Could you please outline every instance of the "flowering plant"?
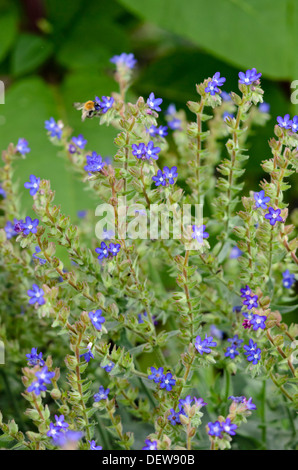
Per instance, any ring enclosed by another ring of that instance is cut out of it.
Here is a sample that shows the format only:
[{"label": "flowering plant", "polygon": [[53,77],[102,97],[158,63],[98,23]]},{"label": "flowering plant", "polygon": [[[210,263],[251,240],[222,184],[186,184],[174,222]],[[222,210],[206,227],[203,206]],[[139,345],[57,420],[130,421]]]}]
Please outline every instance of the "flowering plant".
[{"label": "flowering plant", "polygon": [[[6,362],[1,371],[17,417],[13,421],[3,407],[0,417],[0,445],[15,449],[142,449],[147,450],[240,448],[245,438],[253,448],[268,449],[275,438],[286,448],[292,448],[295,436],[294,411],[297,406],[297,325],[286,323],[286,313],[295,310],[295,276],[298,271],[296,230],[284,198],[291,176],[298,168],[297,116],[278,117],[269,145],[273,156],[261,164],[267,177],[246,194],[242,180],[248,156],[245,143],[251,130],[269,120],[268,105],[264,108],[261,75],[255,68],[239,73],[238,92],[225,93],[221,88],[228,83],[218,72],[196,86],[199,100],[186,103],[194,118],[190,123],[185,112],[172,105],[163,110],[163,100],[152,91],[132,103],[125,99],[137,64],[134,55],[123,53],[111,59],[120,91],[75,104],[86,127],[89,119],[98,119],[100,125],[112,125],[118,130],[113,159],[104,158],[95,150],[88,150],[84,135],[73,136],[70,127],[52,117],[44,124],[50,140],[69,163],[73,176],[77,175],[100,203],[95,215],[89,213],[77,214],[82,221],[75,226],[54,202],[55,192],[49,181],[31,174],[24,186],[33,198],[34,217],[21,213],[17,186],[13,178],[13,166],[22,158],[30,158],[29,143],[23,138],[3,152],[3,165],[0,169],[2,224],[0,234],[1,278],[1,313],[0,334],[5,346]],[[178,217],[183,206],[199,208],[200,217],[190,211],[187,224]],[[159,220],[156,205],[167,210],[166,219]],[[15,384],[12,392],[6,376],[7,364]],[[99,223],[95,217],[103,215],[102,207],[112,215]],[[20,393],[29,406],[20,405],[15,393]],[[248,436],[247,417],[251,422],[252,438]],[[152,223],[158,228],[152,236]],[[165,122],[158,121],[163,111]],[[147,228],[150,213],[150,236]],[[165,236],[158,235],[166,227]]]}]

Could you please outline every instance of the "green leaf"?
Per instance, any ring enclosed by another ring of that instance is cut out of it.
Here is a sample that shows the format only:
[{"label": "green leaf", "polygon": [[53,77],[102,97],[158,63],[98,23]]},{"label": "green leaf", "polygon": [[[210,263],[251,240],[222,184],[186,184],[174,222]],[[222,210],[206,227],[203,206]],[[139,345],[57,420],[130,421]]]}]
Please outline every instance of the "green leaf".
[{"label": "green leaf", "polygon": [[187,4],[177,0],[152,0],[148,2],[141,2],[137,0],[121,0],[122,4],[139,16],[171,32],[186,38],[215,56],[243,69],[255,67],[265,75],[275,79],[297,78],[298,63],[296,51],[298,36],[295,24],[298,14],[298,5],[295,1],[282,2],[278,0],[215,0],[209,3],[204,0],[188,0]]},{"label": "green leaf", "polygon": [[52,51],[52,44],[47,40],[39,36],[28,34],[21,34],[18,39],[16,46],[13,52],[12,59],[12,73],[15,75],[21,75],[29,72],[35,69],[43,63],[50,55]]},{"label": "green leaf", "polygon": [[4,58],[11,47],[15,39],[17,31],[17,24],[18,18],[14,10],[6,12],[1,12],[0,19],[0,61]]}]

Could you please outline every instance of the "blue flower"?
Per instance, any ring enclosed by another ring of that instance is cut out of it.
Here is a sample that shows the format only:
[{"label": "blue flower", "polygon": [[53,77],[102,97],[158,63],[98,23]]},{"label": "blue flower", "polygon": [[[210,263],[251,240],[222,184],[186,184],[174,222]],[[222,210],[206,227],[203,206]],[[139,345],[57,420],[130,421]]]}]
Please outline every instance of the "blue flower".
[{"label": "blue flower", "polygon": [[239,77],[239,83],[247,85],[250,85],[257,81],[261,76],[263,74],[257,72],[255,68],[250,69],[252,70],[247,70],[245,73],[241,72],[240,71],[238,75]]},{"label": "blue flower", "polygon": [[244,396],[244,401],[243,401],[245,404],[247,409],[250,410],[255,410],[257,409],[256,405],[252,403],[252,397],[251,397],[247,400]]},{"label": "blue flower", "polygon": [[69,426],[70,425],[66,422],[65,421],[64,415],[59,415],[61,416],[55,415],[55,421],[56,419],[55,426],[58,428],[63,429],[63,430],[68,428]]},{"label": "blue flower", "polygon": [[231,97],[230,96],[227,92],[223,91],[222,91],[220,96],[222,96],[220,97],[224,100],[222,101],[231,101]]},{"label": "blue flower", "polygon": [[155,186],[159,186],[160,185],[165,186],[166,184],[166,177],[164,173],[159,169],[157,172],[157,175],[153,176],[152,179],[155,183]]},{"label": "blue flower", "polygon": [[252,318],[250,320],[251,325],[253,326],[253,330],[258,330],[259,328],[264,329],[266,328],[265,321],[266,323],[267,317],[265,316],[261,316],[257,314],[254,314]]},{"label": "blue flower", "polygon": [[82,149],[84,149],[87,143],[87,141],[82,134],[79,134],[78,137],[72,137],[72,140],[76,146]]},{"label": "blue flower", "polygon": [[205,91],[206,93],[210,93],[211,96],[214,96],[215,94],[220,92],[220,90],[217,86],[216,83],[211,80],[208,84],[206,88],[205,86]]},{"label": "blue flower", "polygon": [[257,308],[258,306],[258,296],[256,295],[250,295],[252,296],[247,296],[245,300],[243,301],[243,305],[246,305],[249,310],[253,308]]},{"label": "blue flower", "polygon": [[43,366],[45,363],[42,357],[42,352],[38,353],[37,350],[37,348],[32,348],[31,353],[25,355],[28,360],[28,364],[29,366],[33,366],[38,365]]},{"label": "blue flower", "polygon": [[12,221],[7,221],[5,226],[4,229],[5,230],[7,239],[10,239],[18,234],[19,233],[14,230],[15,224],[15,223],[10,222]]},{"label": "blue flower", "polygon": [[97,330],[101,331],[102,327],[102,325],[105,321],[105,319],[102,315],[102,311],[101,309],[97,309],[99,310],[89,312],[89,317],[93,325]]},{"label": "blue flower", "polygon": [[156,130],[156,135],[161,136],[159,137],[165,138],[168,134],[168,127],[166,126],[159,126]]},{"label": "blue flower", "polygon": [[159,153],[161,149],[158,147],[154,147],[154,145],[153,141],[149,141],[149,142],[145,148],[145,156],[148,160],[151,158],[155,160],[159,159],[158,158],[158,153]]},{"label": "blue flower", "polygon": [[94,151],[93,151],[91,155],[86,155],[87,165],[85,165],[84,169],[90,173],[97,172],[101,172],[106,163],[102,161],[102,157],[99,155]]},{"label": "blue flower", "polygon": [[81,211],[77,211],[77,216],[81,219],[85,218],[87,214],[87,210],[79,210]]},{"label": "blue flower", "polygon": [[24,138],[20,138],[17,143],[16,148],[19,153],[23,155],[30,152],[30,148],[28,146],[28,142]]},{"label": "blue flower", "polygon": [[56,426],[52,423],[50,423],[50,428],[48,432],[47,431],[47,436],[52,438],[55,443],[62,435],[63,437],[63,430],[59,427]]},{"label": "blue flower", "polygon": [[108,249],[109,252],[111,256],[117,256],[118,252],[119,253],[121,246],[122,245],[118,244],[110,243]]},{"label": "blue flower", "polygon": [[107,364],[107,365],[101,367],[108,373],[114,368],[115,364],[112,361]]},{"label": "blue flower", "polygon": [[265,213],[265,218],[269,220],[272,227],[273,226],[274,226],[277,221],[283,222],[283,218],[280,215],[281,211],[280,209],[276,209],[276,211],[273,207],[269,207],[268,209],[268,213],[266,215]]},{"label": "blue flower", "polygon": [[99,401],[108,399],[108,395],[110,391],[110,389],[108,388],[105,390],[103,386],[100,386],[99,388],[99,392],[94,395],[94,400],[95,402],[99,402]]},{"label": "blue flower", "polygon": [[257,350],[258,348],[257,343],[254,343],[252,339],[249,339],[249,345],[244,345],[243,348],[245,350],[244,354],[246,355],[250,355],[254,354]]},{"label": "blue flower", "polygon": [[223,339],[224,335],[224,331],[223,331],[219,329],[213,324],[210,327],[210,333],[214,336],[219,339]]},{"label": "blue flower", "polygon": [[261,357],[261,350],[262,349],[258,348],[253,352],[249,353],[245,353],[248,361],[253,363],[255,365],[260,361]]},{"label": "blue flower", "polygon": [[39,224],[39,220],[37,219],[32,220],[29,216],[27,216],[24,223],[23,221],[21,224],[21,227],[23,232],[26,236],[30,234],[28,233],[33,233],[33,234],[37,233],[37,227]]},{"label": "blue flower", "polygon": [[252,294],[252,292],[249,286],[247,285],[246,284],[245,288],[240,289],[241,296],[242,298],[246,298]]},{"label": "blue flower", "polygon": [[25,188],[30,189],[30,195],[33,196],[38,192],[40,183],[40,178],[39,178],[34,175],[30,175],[30,182],[25,182],[24,185]]},{"label": "blue flower", "polygon": [[146,439],[145,442],[146,445],[141,449],[143,450],[157,450],[157,441],[152,441],[148,439]]},{"label": "blue flower", "polygon": [[226,354],[225,352],[225,357],[231,357],[229,358],[234,359],[238,354],[239,356],[239,353],[237,349],[236,350],[236,345],[232,345],[232,346],[227,347]]},{"label": "blue flower", "polygon": [[39,288],[37,284],[33,283],[32,288],[27,291],[28,296],[30,297],[29,302],[30,305],[37,303],[40,305],[42,305],[45,303],[45,299],[43,298],[44,294],[44,293],[43,289]]},{"label": "blue flower", "polygon": [[158,112],[161,111],[161,108],[158,106],[164,101],[160,98],[155,98],[155,96],[153,92],[151,92],[148,99],[147,100],[147,105],[152,109]]},{"label": "blue flower", "polygon": [[208,425],[208,434],[212,436],[219,437],[223,436],[222,435],[223,429],[222,424],[218,421],[213,422],[209,422]]},{"label": "blue flower", "polygon": [[108,249],[107,245],[103,242],[102,241],[99,249],[99,247],[95,249],[95,252],[99,255],[98,258],[99,259],[107,258],[109,255]]},{"label": "blue flower", "polygon": [[5,190],[1,187],[1,184],[0,186],[0,195],[4,200],[6,198],[6,194]]},{"label": "blue flower", "polygon": [[270,197],[266,197],[265,194],[264,190],[262,190],[258,193],[254,193],[254,197],[256,205],[254,206],[257,208],[267,209],[267,203],[271,202],[270,201]]},{"label": "blue flower", "polygon": [[265,102],[262,103],[261,102],[258,108],[261,113],[269,113],[270,111],[270,104]]},{"label": "blue flower", "polygon": [[60,447],[65,448],[65,450],[73,449],[74,444],[75,444],[84,436],[83,432],[79,431],[68,430],[68,431],[59,434],[59,436],[54,440],[55,444],[59,446]]},{"label": "blue flower", "polygon": [[174,387],[176,383],[176,380],[175,380],[170,372],[166,373],[168,374],[162,376],[160,382],[160,388],[164,389],[164,387],[167,391],[171,391],[172,389],[172,387]]},{"label": "blue flower", "polygon": [[40,395],[40,393],[47,390],[45,385],[41,382],[37,380],[33,382],[32,383],[27,389],[27,392],[34,392],[36,396]]},{"label": "blue flower", "polygon": [[283,278],[282,282],[284,287],[288,289],[292,287],[292,286],[295,282],[295,275],[289,272],[289,270],[286,270],[286,271],[282,273]]},{"label": "blue flower", "polygon": [[88,441],[90,445],[90,450],[102,450],[102,446],[98,446],[96,445],[96,441],[94,440],[90,440],[92,441]]},{"label": "blue flower", "polygon": [[201,336],[197,336],[195,342],[195,347],[200,354],[203,355],[203,353],[205,353],[209,354],[211,351],[210,347],[214,347],[218,344],[217,343],[213,341],[213,337],[207,337],[207,333],[204,340],[202,340]]},{"label": "blue flower", "polygon": [[164,174],[167,179],[170,185],[175,183],[174,178],[177,178],[178,176],[177,167],[175,166],[170,169],[166,166],[163,169]]},{"label": "blue flower", "polygon": [[157,134],[157,126],[151,125],[152,126],[148,129],[149,128],[146,128],[146,132],[148,132],[151,137],[155,137]]},{"label": "blue flower", "polygon": [[102,96],[101,100],[99,103],[100,108],[102,113],[105,114],[108,110],[112,108],[114,102],[114,98],[112,97]]},{"label": "blue flower", "polygon": [[241,339],[239,339],[238,335],[234,335],[234,337],[233,338],[229,338],[227,341],[231,343],[231,345],[233,345],[237,347],[240,347],[243,342],[243,340]]},{"label": "blue flower", "polygon": [[186,399],[179,399],[179,402],[178,407],[180,411],[182,414],[186,415],[184,408],[186,406],[191,406],[192,403],[194,399],[190,396],[192,395],[189,395],[184,398]]},{"label": "blue flower", "polygon": [[90,362],[91,358],[94,359],[94,356],[91,350],[91,346],[89,344],[87,347],[87,352],[84,353],[80,355],[80,357],[84,357],[84,359],[86,362]]},{"label": "blue flower", "polygon": [[292,120],[291,125],[291,130],[295,133],[297,132],[298,128],[298,116],[296,115],[295,115]]},{"label": "blue flower", "polygon": [[222,427],[224,432],[232,436],[234,436],[236,434],[235,431],[236,430],[238,426],[235,424],[231,423],[231,421],[228,417],[225,421],[226,422],[221,423]]},{"label": "blue flower", "polygon": [[55,376],[55,372],[52,372],[48,371],[48,367],[45,365],[41,370],[41,371],[36,372],[35,376],[36,376],[40,383],[50,384],[51,383],[51,379]]},{"label": "blue flower", "polygon": [[52,117],[47,121],[45,121],[45,129],[49,131],[51,137],[56,137],[59,139],[61,138],[62,134],[62,130],[53,117]]},{"label": "blue flower", "polygon": [[278,124],[281,128],[290,129],[292,125],[292,121],[290,119],[290,115],[288,114],[286,114],[283,118],[280,116],[277,117],[277,122]]},{"label": "blue flower", "polygon": [[217,86],[220,87],[225,83],[226,79],[225,77],[220,77],[220,72],[216,72],[212,78],[213,83]]},{"label": "blue flower", "polygon": [[166,111],[165,110],[165,115],[173,116],[175,115],[177,111],[176,112],[176,107],[174,103],[171,103],[168,107]]},{"label": "blue flower", "polygon": [[177,130],[181,130],[181,122],[182,122],[181,120],[177,118],[173,118],[172,120],[168,121],[168,125],[170,129],[174,131]]},{"label": "blue flower", "polygon": [[132,144],[132,154],[138,158],[139,159],[145,159],[146,157],[146,145],[143,143],[139,143],[141,144]]},{"label": "blue flower", "polygon": [[227,398],[233,400],[233,402],[238,403],[242,403],[244,401],[245,397],[243,396],[236,397],[234,396],[230,396]]},{"label": "blue flower", "polygon": [[164,371],[163,367],[161,367],[158,369],[154,368],[156,367],[151,367],[151,374],[148,375],[148,379],[152,380],[156,383],[159,383],[164,376]]},{"label": "blue flower", "polygon": [[192,228],[193,231],[192,238],[196,240],[201,244],[203,243],[203,239],[204,239],[209,237],[209,233],[205,231],[206,227],[205,225],[202,225],[199,227],[195,225],[193,225]]},{"label": "blue flower", "polygon": [[175,426],[177,424],[181,424],[180,418],[180,414],[182,413],[176,412],[173,408],[169,410],[171,411],[171,413],[168,417],[168,419],[173,426]]},{"label": "blue flower", "polygon": [[128,53],[130,54],[124,53],[119,54],[121,55],[116,55],[111,58],[110,61],[111,62],[115,64],[119,67],[126,67],[130,69],[133,69],[135,66],[137,62],[137,61],[135,58],[133,53]]},{"label": "blue flower", "polygon": [[237,247],[239,246],[236,246],[232,247],[229,257],[231,258],[229,259],[235,259],[241,256],[244,253]]}]

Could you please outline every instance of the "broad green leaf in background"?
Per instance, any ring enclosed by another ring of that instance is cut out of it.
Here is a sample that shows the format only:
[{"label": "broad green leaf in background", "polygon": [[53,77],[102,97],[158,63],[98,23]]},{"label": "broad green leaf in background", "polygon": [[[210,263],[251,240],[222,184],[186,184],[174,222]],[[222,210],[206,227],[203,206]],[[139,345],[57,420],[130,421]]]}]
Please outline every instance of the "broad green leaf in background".
[{"label": "broad green leaf in background", "polygon": [[169,31],[185,37],[208,52],[230,63],[239,68],[245,69],[255,67],[267,77],[275,79],[298,79],[298,59],[297,55],[298,31],[294,26],[297,22],[298,16],[298,2],[294,0],[221,0],[188,0],[184,2],[180,0],[153,0],[149,2],[137,0],[120,0],[118,1],[140,17]]},{"label": "broad green leaf in background", "polygon": [[48,40],[36,35],[28,34],[22,34],[18,36],[18,40],[12,55],[12,73],[15,75],[19,75],[27,73],[35,69],[43,63],[50,55],[52,51],[52,44]]},{"label": "broad green leaf in background", "polygon": [[12,10],[5,12],[0,12],[0,61],[4,58],[12,45],[15,39],[17,32],[17,26],[18,18],[16,13],[13,8]]}]

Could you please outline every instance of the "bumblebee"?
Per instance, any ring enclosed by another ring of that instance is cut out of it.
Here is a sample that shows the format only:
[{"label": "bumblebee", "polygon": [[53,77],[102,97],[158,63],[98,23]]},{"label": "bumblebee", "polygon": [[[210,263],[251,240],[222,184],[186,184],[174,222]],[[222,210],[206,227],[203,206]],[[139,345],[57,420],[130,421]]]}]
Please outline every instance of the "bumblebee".
[{"label": "bumblebee", "polygon": [[96,102],[91,100],[86,101],[88,102],[82,103],[74,103],[74,107],[78,110],[82,110],[82,121],[83,121],[87,118],[92,118],[98,110],[97,109]]}]

